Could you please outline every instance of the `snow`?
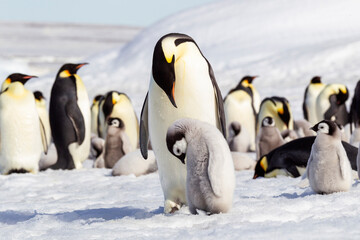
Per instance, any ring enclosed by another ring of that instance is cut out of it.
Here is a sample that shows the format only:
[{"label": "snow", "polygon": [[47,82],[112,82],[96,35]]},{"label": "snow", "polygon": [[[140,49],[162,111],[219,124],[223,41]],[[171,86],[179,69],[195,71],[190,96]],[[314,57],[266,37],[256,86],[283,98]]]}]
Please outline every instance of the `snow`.
[{"label": "snow", "polygon": [[[110,169],[91,169],[92,161],[87,159],[84,169],[69,171],[57,171],[47,170],[36,175],[28,174],[15,174],[0,177],[0,228],[1,238],[8,239],[151,239],[236,239],[257,239],[261,238],[280,239],[300,239],[305,237],[311,239],[355,239],[359,234],[360,210],[359,203],[360,187],[356,180],[349,192],[326,195],[317,195],[309,188],[299,188],[300,179],[285,177],[252,180],[253,171],[236,172],[236,185],[233,208],[229,213],[207,216],[203,214],[192,216],[186,206],[173,215],[163,214],[163,197],[157,172],[141,177],[129,176],[112,177]],[[287,1],[283,0],[268,0],[238,1],[222,0],[170,16],[143,30],[124,46],[105,50],[84,59],[91,64],[79,70],[91,97],[109,90],[123,91],[131,98],[138,116],[149,84],[153,48],[160,37],[169,32],[181,32],[192,36],[212,65],[223,96],[246,74],[259,75],[254,84],[262,97],[278,95],[289,99],[295,119],[302,119],[301,103],[305,87],[313,76],[320,75],[325,83],[346,83],[351,93],[360,77],[360,18],[358,11],[360,2],[353,0],[346,1],[328,0],[322,1],[300,0]],[[0,72],[3,79],[12,71],[40,75],[39,79],[32,80],[28,85],[31,90],[40,89],[48,99],[56,71],[45,74],[30,72],[29,59],[25,57],[13,59],[0,59]],[[1,45],[11,44],[2,39]],[[30,48],[24,52],[37,51]]]}]

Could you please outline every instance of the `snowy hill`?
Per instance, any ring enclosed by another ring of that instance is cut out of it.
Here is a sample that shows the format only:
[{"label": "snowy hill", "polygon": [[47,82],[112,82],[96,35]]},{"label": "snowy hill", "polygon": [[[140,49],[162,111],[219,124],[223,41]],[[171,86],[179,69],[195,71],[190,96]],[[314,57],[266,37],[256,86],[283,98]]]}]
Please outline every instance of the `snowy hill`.
[{"label": "snowy hill", "polygon": [[[227,214],[192,216],[186,207],[173,215],[163,215],[163,197],[157,173],[136,178],[132,176],[112,177],[107,169],[89,169],[92,163],[87,160],[85,169],[73,171],[47,171],[37,174],[0,176],[0,232],[3,239],[155,239],[258,239],[262,238],[277,239],[301,239],[305,237],[311,239],[354,239],[359,236],[360,208],[359,198],[360,188],[355,181],[350,192],[327,195],[316,195],[308,188],[302,189],[297,186],[299,180],[286,177],[252,180],[252,171],[236,172],[237,181],[233,209]],[[96,54],[84,60],[91,64],[78,71],[89,91],[90,96],[113,89],[123,91],[130,96],[139,115],[148,86],[151,70],[152,51],[157,40],[167,32],[183,32],[193,37],[211,64],[223,95],[246,74],[260,75],[254,83],[262,97],[277,95],[288,97],[296,118],[302,118],[301,103],[305,87],[314,75],[322,75],[324,83],[339,82],[347,84],[352,93],[356,83],[360,78],[360,17],[358,13],[360,2],[353,0],[348,1],[272,0],[233,1],[225,0],[170,16],[142,31],[127,45]],[[56,71],[29,82],[29,88],[42,90],[48,97]],[[4,62],[8,68],[23,67],[21,63],[11,64]]]}]

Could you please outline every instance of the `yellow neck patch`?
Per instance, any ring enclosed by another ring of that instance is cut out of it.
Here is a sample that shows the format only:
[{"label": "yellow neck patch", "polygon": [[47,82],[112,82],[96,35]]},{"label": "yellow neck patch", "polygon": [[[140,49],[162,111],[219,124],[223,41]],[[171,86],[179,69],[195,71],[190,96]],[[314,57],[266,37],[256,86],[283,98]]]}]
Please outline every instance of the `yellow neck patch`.
[{"label": "yellow neck patch", "polygon": [[71,76],[70,72],[67,70],[65,70],[61,72],[59,76],[62,78],[66,78]]},{"label": "yellow neck patch", "polygon": [[264,156],[260,161],[260,165],[264,170],[266,172],[268,167],[267,158]]}]

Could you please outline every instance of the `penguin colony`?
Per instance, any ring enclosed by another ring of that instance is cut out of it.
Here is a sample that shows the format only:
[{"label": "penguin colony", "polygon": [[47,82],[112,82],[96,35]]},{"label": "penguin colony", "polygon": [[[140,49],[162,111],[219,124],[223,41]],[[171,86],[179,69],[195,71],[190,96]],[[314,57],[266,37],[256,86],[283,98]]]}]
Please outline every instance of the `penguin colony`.
[{"label": "penguin colony", "polygon": [[[188,205],[191,214],[197,214],[200,210],[210,214],[230,212],[235,186],[235,170],[245,169],[254,170],[254,179],[261,177],[275,177],[279,175],[308,178],[310,187],[315,193],[324,194],[351,190],[352,171],[357,171],[360,178],[360,155],[357,148],[360,141],[360,80],[356,86],[349,113],[345,107],[350,93],[345,85],[333,83],[327,84],[323,83],[320,76],[313,77],[305,90],[302,108],[304,119],[293,119],[290,103],[286,98],[279,96],[266,97],[261,101],[260,95],[253,84],[262,80],[257,76],[246,75],[223,99],[211,66],[194,39],[187,35],[178,33],[171,33],[161,37],[155,45],[149,87],[143,105],[139,122],[129,96],[124,93],[114,90],[94,96],[91,107],[85,85],[77,72],[88,63],[64,64],[57,73],[51,92],[47,111],[45,97],[41,91],[30,92],[26,87],[26,82],[37,77],[19,73],[10,74],[1,85],[0,102],[0,170],[1,174],[22,173],[36,173],[40,170],[53,169],[79,169],[87,158],[94,159],[94,167],[113,168],[113,176],[133,174],[137,176],[158,171],[164,196],[164,213],[172,213],[180,209],[182,205]],[[256,162],[243,152],[256,152]],[[341,139],[350,139],[349,143]]]}]

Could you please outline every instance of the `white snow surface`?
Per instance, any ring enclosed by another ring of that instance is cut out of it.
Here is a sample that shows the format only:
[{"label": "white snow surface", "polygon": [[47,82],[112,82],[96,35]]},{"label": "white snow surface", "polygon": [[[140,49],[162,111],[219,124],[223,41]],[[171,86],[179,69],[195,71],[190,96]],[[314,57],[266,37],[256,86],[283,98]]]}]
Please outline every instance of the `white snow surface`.
[{"label": "white snow surface", "polygon": [[[38,174],[15,174],[0,177],[0,239],[239,239],[349,239],[357,239],[360,233],[360,186],[356,180],[349,192],[321,195],[316,194],[309,188],[301,188],[297,186],[300,180],[287,177],[252,179],[253,171],[236,172],[236,185],[233,207],[229,213],[208,216],[203,213],[196,216],[190,214],[187,207],[183,207],[178,213],[168,215],[163,213],[163,196],[157,172],[141,177],[129,176],[112,177],[110,169],[92,169],[92,160],[86,160],[84,169],[68,171],[47,170]],[[193,37],[212,66],[223,96],[246,74],[261,76],[253,82],[262,97],[277,95],[288,98],[296,120],[302,118],[301,104],[305,87],[314,75],[320,75],[325,83],[346,83],[352,95],[356,83],[360,78],[360,2],[355,0],[344,1],[332,0],[317,1],[305,0],[275,0],[229,1],[224,0],[169,16],[139,33],[134,39],[124,46],[94,55],[84,60],[90,64],[79,71],[91,97],[109,90],[119,90],[129,95],[139,116],[150,78],[153,48],[160,37],[168,32],[182,32]],[[56,72],[28,82],[30,90],[40,89],[48,99]],[[0,72],[28,71],[26,60],[13,62],[0,59]]]}]

